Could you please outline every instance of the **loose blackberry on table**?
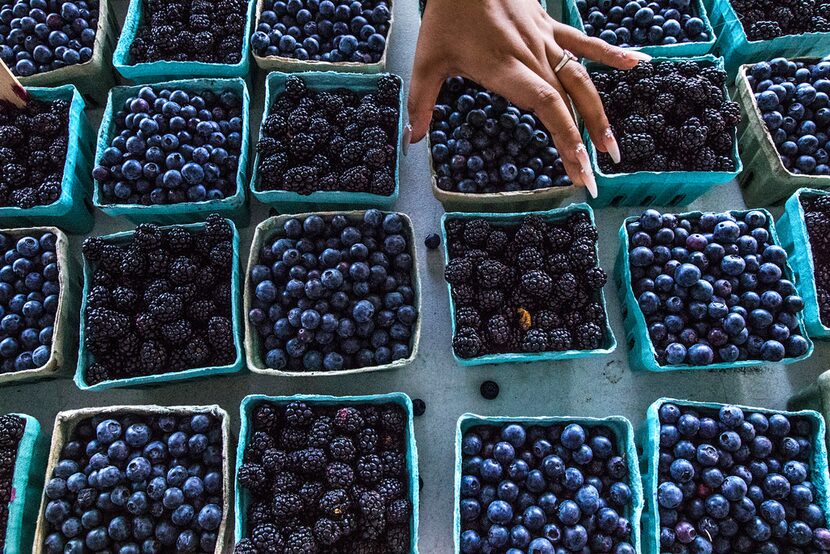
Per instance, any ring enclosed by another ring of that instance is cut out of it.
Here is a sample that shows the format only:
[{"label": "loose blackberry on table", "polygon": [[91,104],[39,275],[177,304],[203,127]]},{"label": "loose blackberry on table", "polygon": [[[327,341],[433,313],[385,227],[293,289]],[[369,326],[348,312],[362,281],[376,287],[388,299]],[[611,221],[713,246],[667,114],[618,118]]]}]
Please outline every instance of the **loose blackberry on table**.
[{"label": "loose blackberry on table", "polygon": [[787,251],[774,243],[769,229],[772,222],[764,212],[753,210],[737,216],[727,213],[704,213],[699,216],[678,216],[653,210],[646,210],[638,219],[626,223],[632,291],[644,316],[657,361],[661,365],[705,365],[755,360],[778,362],[785,358],[798,358],[808,351],[809,343],[801,334],[799,318],[805,304],[787,275]]},{"label": "loose blackberry on table", "polygon": [[99,415],[77,422],[61,449],[59,457],[46,481],[44,517],[47,535],[42,546],[46,554],[58,554],[69,552],[104,552],[116,546],[119,553],[157,552],[187,552],[213,554],[220,540],[218,533],[226,507],[223,497],[223,436],[219,417],[209,413],[195,413],[191,415],[120,413]]},{"label": "loose blackberry on table", "polygon": [[465,554],[512,551],[551,554],[558,552],[607,552],[617,554],[633,554],[632,522],[628,518],[633,510],[632,492],[629,483],[628,462],[617,446],[619,437],[607,426],[585,427],[577,423],[545,426],[512,423],[500,425],[478,425],[466,431],[461,440],[460,520],[460,551]]},{"label": "loose blackberry on table", "polygon": [[258,264],[252,268],[250,276],[254,301],[248,316],[263,344],[262,352],[266,366],[271,369],[295,371],[335,371],[382,365],[410,357],[418,313],[413,272],[415,263],[409,252],[411,245],[404,220],[399,214],[368,210],[358,222],[343,215],[328,216],[310,215],[303,220],[290,218],[260,250]]},{"label": "loose blackberry on table", "polygon": [[164,228],[151,224],[139,225],[130,239],[122,243],[110,243],[98,237],[86,238],[83,247],[84,258],[91,268],[86,311],[83,315],[85,328],[85,348],[92,358],[84,378],[90,386],[104,381],[181,371],[193,368],[229,365],[236,359],[236,339],[233,335],[230,290],[232,257],[226,253],[232,249],[233,230],[228,222],[215,214],[211,214],[203,227],[192,231],[179,226]]},{"label": "loose blackberry on table", "polygon": [[32,0],[27,2],[20,0],[4,0],[0,5],[0,58],[16,76],[25,77],[87,62],[92,58],[99,16],[99,0]]},{"label": "loose blackberry on table", "polygon": [[600,348],[605,338],[606,316],[601,299],[601,290],[608,278],[599,266],[595,252],[597,233],[587,214],[577,213],[562,221],[549,222],[536,215],[528,215],[518,224],[491,223],[484,219],[449,219],[446,223],[447,241],[450,257],[444,276],[449,284],[456,311],[456,331],[453,341],[453,350],[460,358],[474,358],[483,355],[516,352],[533,353],[570,350],[591,350]]},{"label": "loose blackberry on table", "polygon": [[804,212],[804,221],[806,225],[813,262],[813,275],[815,282],[819,310],[821,322],[826,326],[830,326],[830,198],[821,195],[814,198],[801,197],[801,201]]},{"label": "loose blackberry on table", "polygon": [[754,64],[747,73],[747,79],[754,94],[755,102],[762,114],[763,121],[786,169],[794,174],[830,175],[830,55],[813,63],[776,58],[769,61]]},{"label": "loose blackberry on table", "polygon": [[658,0],[650,2],[646,0],[576,0],[576,4],[587,35],[597,37],[610,44],[624,48],[657,45],[668,45],[695,42],[705,42],[712,39],[707,30],[706,25],[693,0]]},{"label": "loose blackberry on table", "polygon": [[412,509],[410,498],[405,431],[406,415],[398,404],[347,405],[335,406],[293,401],[285,405],[264,402],[254,407],[251,434],[247,439],[243,461],[237,475],[238,484],[251,496],[247,514],[246,536],[237,543],[234,554],[267,554],[275,552],[337,552],[403,554],[410,551],[411,535],[409,523]]},{"label": "loose blackberry on table", "polygon": [[798,0],[793,2],[786,0],[729,0],[737,15],[749,40],[754,41],[770,40],[784,35],[797,35],[814,32],[830,32],[830,2],[823,0]]},{"label": "loose blackberry on table", "polygon": [[830,553],[830,538],[820,490],[827,484],[813,481],[821,470],[814,466],[814,450],[817,430],[805,417],[745,411],[735,406],[725,405],[719,408],[701,408],[665,403],[659,407],[659,446],[657,470],[658,487],[655,491],[658,509],[660,552],[751,552],[761,554],[784,552]]},{"label": "loose blackberry on table", "polygon": [[391,0],[360,0],[349,2],[326,0],[266,0],[255,31],[251,38],[251,46],[256,55],[268,57],[278,56],[292,58],[303,61],[378,63],[384,54],[391,21]]},{"label": "loose blackberry on table", "polygon": [[452,192],[478,193],[513,192],[571,185],[550,135],[536,116],[511,104],[505,99],[462,77],[451,77],[444,82],[434,109],[429,137],[433,167],[439,189]]},{"label": "loose blackberry on table", "polygon": [[146,205],[159,205],[222,199],[236,194],[243,125],[242,100],[238,94],[229,90],[217,92],[206,90],[197,93],[146,85],[125,101],[114,115],[113,136],[92,173],[106,202]]},{"label": "loose blackberry on table", "polygon": [[53,336],[60,293],[59,274],[60,270],[56,250],[57,237],[50,232],[29,236],[13,237],[5,233],[0,233],[0,250],[3,254],[3,265],[0,269],[0,308],[4,314],[0,321],[0,374],[28,370],[44,366],[51,359]]},{"label": "loose blackberry on table", "polygon": [[9,514],[9,505],[12,501],[14,492],[13,481],[19,443],[25,430],[26,422],[23,418],[12,414],[0,415],[0,550],[5,549]]},{"label": "loose blackberry on table", "polygon": [[285,82],[285,90],[275,99],[261,125],[260,138],[256,147],[259,154],[258,184],[259,190],[286,190],[305,195],[320,191],[363,192],[384,196],[391,196],[395,189],[401,81],[397,75],[385,74],[379,77],[376,89],[366,93],[348,89],[318,90],[309,87],[301,77],[289,76]]},{"label": "loose blackberry on table", "polygon": [[605,174],[630,173],[641,171],[735,171],[736,161],[733,157],[734,133],[741,116],[739,104],[727,100],[723,89],[727,72],[714,66],[690,61],[676,62],[641,62],[632,70],[592,71],[590,75],[598,91],[613,131],[619,143],[622,161],[615,165],[607,153],[597,152],[598,165]]}]

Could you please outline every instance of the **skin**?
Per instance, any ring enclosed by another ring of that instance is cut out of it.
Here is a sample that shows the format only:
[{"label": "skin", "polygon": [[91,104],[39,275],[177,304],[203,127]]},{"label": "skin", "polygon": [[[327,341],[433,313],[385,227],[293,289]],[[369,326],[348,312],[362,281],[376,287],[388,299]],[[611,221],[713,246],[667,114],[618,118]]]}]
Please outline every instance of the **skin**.
[{"label": "skin", "polygon": [[585,187],[596,197],[596,184],[589,158],[575,121],[572,106],[580,113],[596,149],[610,154],[615,163],[620,162],[620,152],[598,95],[584,67],[576,60],[569,61],[556,73],[554,69],[564,57],[564,50],[618,69],[631,69],[640,61],[652,59],[647,55],[636,51],[617,48],[552,19],[535,0],[429,0],[421,24],[408,100],[411,144],[420,142],[429,130],[434,104],[444,80],[450,76],[461,75],[506,98],[520,108],[534,112],[550,132],[569,176],[575,185]]}]

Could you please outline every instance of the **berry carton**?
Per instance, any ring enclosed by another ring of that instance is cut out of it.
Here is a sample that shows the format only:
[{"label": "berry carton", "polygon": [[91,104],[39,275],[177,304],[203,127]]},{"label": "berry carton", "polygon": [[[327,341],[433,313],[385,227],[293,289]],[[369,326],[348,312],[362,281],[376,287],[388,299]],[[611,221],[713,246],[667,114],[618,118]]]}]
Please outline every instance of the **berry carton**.
[{"label": "berry carton", "polygon": [[17,455],[12,476],[12,499],[8,507],[8,517],[4,552],[9,553],[24,552],[31,548],[34,531],[34,524],[39,506],[37,498],[40,494],[46,455],[46,441],[38,421],[30,415],[13,414],[25,420],[24,433],[17,445]]}]

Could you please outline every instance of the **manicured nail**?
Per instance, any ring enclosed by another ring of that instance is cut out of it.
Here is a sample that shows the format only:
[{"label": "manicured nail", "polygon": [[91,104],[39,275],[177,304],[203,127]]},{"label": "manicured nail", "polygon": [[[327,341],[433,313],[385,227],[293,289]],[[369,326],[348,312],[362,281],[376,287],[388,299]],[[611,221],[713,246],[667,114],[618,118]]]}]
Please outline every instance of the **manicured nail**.
[{"label": "manicured nail", "polygon": [[412,133],[412,129],[411,125],[407,124],[403,130],[402,145],[402,153],[406,156],[408,153]]},{"label": "manicured nail", "polygon": [[579,144],[576,148],[576,153],[580,168],[580,173],[582,180],[592,197],[596,198],[598,194],[596,182],[591,166],[587,151],[583,144]]},{"label": "manicured nail", "polygon": [[612,130],[609,127],[604,134],[604,145],[607,151],[611,157],[613,162],[616,164],[620,163],[621,159],[621,156],[618,144],[613,134]]},{"label": "manicured nail", "polygon": [[645,61],[647,62],[652,60],[652,56],[640,51],[632,50],[625,50],[625,54],[629,57],[639,61]]}]

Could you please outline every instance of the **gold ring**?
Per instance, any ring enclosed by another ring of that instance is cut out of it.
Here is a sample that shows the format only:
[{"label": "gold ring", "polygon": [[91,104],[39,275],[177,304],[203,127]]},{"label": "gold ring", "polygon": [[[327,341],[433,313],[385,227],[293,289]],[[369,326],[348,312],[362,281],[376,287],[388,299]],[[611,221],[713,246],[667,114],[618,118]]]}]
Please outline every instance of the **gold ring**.
[{"label": "gold ring", "polygon": [[571,52],[567,50],[563,50],[563,55],[561,59],[554,69],[554,73],[558,73],[568,62],[578,59]]}]

